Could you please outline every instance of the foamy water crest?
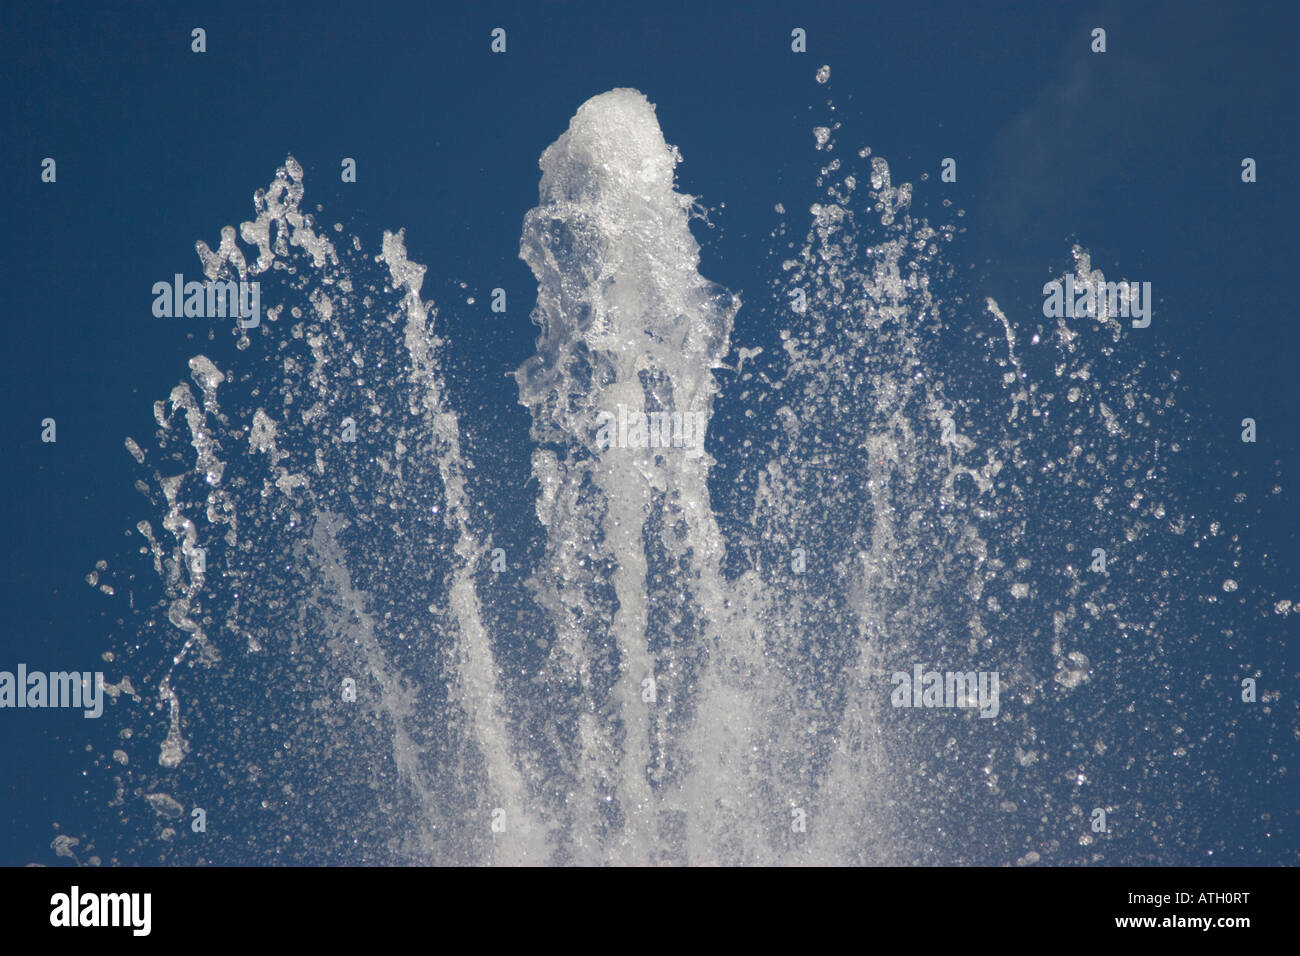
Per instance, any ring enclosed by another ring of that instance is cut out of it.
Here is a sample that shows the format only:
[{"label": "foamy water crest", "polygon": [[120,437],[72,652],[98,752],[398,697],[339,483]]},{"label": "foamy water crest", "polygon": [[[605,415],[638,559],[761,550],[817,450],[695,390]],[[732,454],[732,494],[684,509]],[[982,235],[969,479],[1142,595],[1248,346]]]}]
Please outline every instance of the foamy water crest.
[{"label": "foamy water crest", "polygon": [[[652,863],[1161,862],[1177,823],[1149,806],[1167,785],[1196,790],[1198,742],[1235,719],[1216,703],[1191,709],[1197,670],[1179,651],[1204,623],[1198,598],[1245,603],[1216,580],[1241,547],[1218,523],[1186,515],[1167,480],[1184,432],[1177,367],[1155,354],[1136,361],[1116,317],[1016,320],[990,299],[954,294],[944,254],[956,231],[913,214],[911,185],[893,185],[888,163],[864,149],[841,162],[836,129],[817,128],[822,197],[804,225],[777,227],[766,300],[751,306],[776,333],[777,348],[736,342],[740,298],[700,275],[694,199],[674,188],[679,157],[642,94],[621,88],[587,101],[541,158],[539,204],[524,217],[521,254],[537,280],[537,351],[514,375],[531,420],[531,480],[521,488],[467,450],[476,427],[500,414],[449,394],[444,326],[398,231],[373,249],[305,211],[303,169],[291,158],[255,199],[256,219],[197,249],[208,279],[260,279],[264,321],[239,335],[235,368],[196,355],[189,380],[156,405],[153,443],[127,440],[155,513],[138,524],[143,559],[158,573],[157,603],[132,619],[139,633],[113,653],[123,740],[149,740],[151,759],[115,767],[114,815],[139,824],[110,858],[229,862]],[[954,710],[894,707],[895,675],[918,668],[999,675],[997,706]],[[535,510],[532,541],[505,540],[497,518],[519,507]],[[1119,848],[1087,824],[1097,806],[1125,824]],[[198,805],[211,822],[202,842],[187,839],[180,809]],[[1079,284],[1107,281],[1079,248],[1067,273]],[[983,361],[957,366],[950,344],[976,336]],[[720,402],[740,425],[710,432]],[[1108,572],[1090,572],[1095,547],[1107,550]]]}]

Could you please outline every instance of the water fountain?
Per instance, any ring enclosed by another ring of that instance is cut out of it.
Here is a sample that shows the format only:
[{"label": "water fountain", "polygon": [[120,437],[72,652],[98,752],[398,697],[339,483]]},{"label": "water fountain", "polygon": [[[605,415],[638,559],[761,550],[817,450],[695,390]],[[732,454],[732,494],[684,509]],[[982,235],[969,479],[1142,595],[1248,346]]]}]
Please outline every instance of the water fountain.
[{"label": "water fountain", "polygon": [[[117,767],[111,814],[150,836],[111,853],[111,859],[237,862],[644,863],[1087,862],[1111,859],[1087,825],[1092,782],[1121,817],[1159,787],[1122,779],[1134,751],[1157,778],[1186,762],[1143,741],[1151,707],[1128,705],[1125,686],[1168,687],[1187,613],[1177,594],[1203,587],[1216,567],[1175,553],[1187,538],[1222,541],[1161,488],[1180,435],[1177,374],[1124,365],[1116,351],[1127,328],[1112,314],[1050,322],[1031,337],[990,298],[980,311],[987,364],[973,373],[944,366],[960,302],[937,293],[954,227],[929,225],[878,155],[842,163],[833,130],[819,126],[814,140],[826,159],[806,234],[778,264],[767,304],[779,347],[747,348],[733,342],[740,298],[700,276],[693,198],[675,190],[677,155],[643,94],[622,88],[589,99],[542,157],[539,203],[524,219],[521,255],[537,279],[537,352],[514,375],[531,420],[532,541],[500,541],[493,521],[526,493],[469,452],[466,438],[493,409],[461,406],[449,392],[439,314],[421,295],[425,267],[408,260],[404,232],[385,233],[378,253],[306,212],[304,171],[291,157],[255,199],[256,218],[197,248],[208,280],[260,280],[263,321],[235,329],[242,361],[229,369],[196,355],[189,382],[155,405],[155,440],[127,442],[162,521],[140,521],[141,554],[161,583],[136,639],[111,654],[123,740],[149,739],[153,760]],[[998,714],[891,706],[892,675],[914,669],[1001,674]],[[744,428],[707,431],[721,401],[743,409]],[[202,841],[185,838],[189,806],[220,822]],[[1085,250],[1076,249],[1071,281],[1105,284]],[[1088,573],[1093,545],[1109,549],[1111,574]],[[1126,851],[1128,859],[1159,859],[1159,845]],[[1093,695],[1099,670],[1120,690]]]}]

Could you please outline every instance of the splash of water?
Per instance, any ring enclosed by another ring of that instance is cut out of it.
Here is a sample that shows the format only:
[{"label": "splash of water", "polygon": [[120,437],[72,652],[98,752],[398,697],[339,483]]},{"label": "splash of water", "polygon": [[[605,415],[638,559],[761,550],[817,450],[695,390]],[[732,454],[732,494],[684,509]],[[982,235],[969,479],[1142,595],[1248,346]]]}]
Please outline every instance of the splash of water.
[{"label": "splash of water", "polygon": [[[1172,678],[1164,648],[1180,589],[1207,571],[1177,557],[1178,539],[1214,540],[1159,490],[1178,445],[1176,374],[1154,387],[1144,368],[1117,366],[1123,326],[1110,315],[1034,333],[1028,344],[992,298],[977,331],[997,372],[965,377],[944,361],[953,337],[971,333],[938,294],[943,249],[956,233],[912,214],[912,186],[892,184],[888,163],[861,150],[862,172],[828,157],[806,235],[784,260],[763,313],[779,323],[775,346],[731,350],[740,299],[700,275],[691,197],[674,189],[679,153],[665,142],[652,105],[633,89],[589,99],[542,157],[539,204],[525,216],[521,253],[537,280],[537,352],[514,375],[531,423],[535,522],[528,574],[502,573],[493,522],[519,497],[467,451],[465,412],[449,394],[438,312],[421,294],[425,268],[408,260],[403,233],[387,233],[372,259],[303,210],[303,169],[290,158],[240,229],[251,263],[228,226],[216,251],[197,245],[208,278],[261,276],[268,317],[258,331],[236,330],[248,367],[223,371],[203,355],[191,360],[192,379],[154,407],[158,430],[150,450],[128,438],[128,450],[153,476],[139,485],[164,514],[161,535],[145,520],[138,529],[161,586],[140,640],[120,655],[129,696],[159,712],[155,769],[115,770],[120,813],[150,812],[163,859],[192,857],[155,799],[165,788],[227,823],[200,854],[215,861],[599,863],[925,862],[1106,859],[1076,822],[1088,810],[1080,779],[1129,786],[1110,752],[1138,748],[1157,777],[1179,759],[1146,748],[1143,724],[1163,705],[1188,712],[1174,692],[1102,723],[1088,685],[1100,668],[1122,686]],[[997,719],[890,708],[890,676],[914,665],[1002,672],[1008,696]],[[1127,584],[1086,574],[1084,554],[1093,540],[1112,542]],[[717,401],[742,410],[739,427],[714,428]],[[1105,283],[1079,248],[1075,282]],[[1062,566],[1056,550],[1063,528],[1081,555]],[[835,130],[818,127],[816,149],[834,155]]]}]

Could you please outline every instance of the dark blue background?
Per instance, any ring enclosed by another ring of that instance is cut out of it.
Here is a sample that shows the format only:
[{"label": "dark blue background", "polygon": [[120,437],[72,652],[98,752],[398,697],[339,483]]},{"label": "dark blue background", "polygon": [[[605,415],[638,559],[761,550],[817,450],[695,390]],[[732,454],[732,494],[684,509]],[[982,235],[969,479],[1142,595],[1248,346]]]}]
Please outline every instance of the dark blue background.
[{"label": "dark blue background", "polygon": [[[473,4],[461,11],[430,3],[193,5],[6,4],[0,31],[0,192],[5,212],[3,374],[0,378],[4,555],[0,573],[0,668],[95,668],[122,611],[82,581],[95,562],[136,547],[123,534],[153,511],[131,488],[136,473],[121,440],[153,432],[151,402],[167,395],[197,350],[223,363],[234,347],[189,323],[152,318],[152,283],[199,272],[194,240],[217,244],[220,226],[252,217],[251,197],[291,152],[307,169],[307,198],[374,248],[382,229],[406,227],[409,257],[430,267],[423,292],[440,305],[453,345],[452,393],[461,404],[495,405],[501,438],[524,441],[527,417],[505,375],[532,351],[532,277],[517,256],[522,214],[536,202],[537,158],[586,98],[616,86],[635,86],[656,103],[666,138],[682,149],[681,188],[715,209],[713,230],[700,226],[704,275],[744,294],[770,281],[772,204],[785,200],[797,233],[818,163],[810,132],[835,100],[843,153],[867,143],[934,208],[945,196],[967,212],[952,261],[974,264],[968,285],[975,303],[992,294],[1013,318],[1041,308],[1041,283],[1064,269],[1077,239],[1109,275],[1152,280],[1157,298],[1152,334],[1179,357],[1198,423],[1188,495],[1208,508],[1229,509],[1232,469],[1287,490],[1253,516],[1246,553],[1269,553],[1282,596],[1296,596],[1297,335],[1291,292],[1300,246],[1297,236],[1296,4],[1007,4],[1003,3],[563,4]],[[70,712],[0,712],[0,863],[51,862],[52,822],[80,833],[87,740],[104,731]],[[761,338],[762,309],[742,309],[733,340],[743,345]],[[505,318],[487,312],[487,289],[506,287],[513,307]],[[1248,415],[1259,422],[1259,444],[1242,446],[1238,422]],[[1109,53],[1088,53],[1091,27],[1108,29]],[[958,184],[937,182],[943,156],[958,158]],[[359,182],[339,183],[341,157],[357,158]],[[489,54],[489,32],[508,29],[508,54]],[[1241,157],[1258,160],[1259,183],[1240,183]],[[809,53],[790,53],[791,27],[807,29]],[[57,445],[39,442],[39,422],[58,419]],[[40,160],[57,158],[58,184],[40,182]],[[190,53],[190,29],[207,29],[207,54]],[[828,88],[811,80],[822,62],[833,67]]]}]

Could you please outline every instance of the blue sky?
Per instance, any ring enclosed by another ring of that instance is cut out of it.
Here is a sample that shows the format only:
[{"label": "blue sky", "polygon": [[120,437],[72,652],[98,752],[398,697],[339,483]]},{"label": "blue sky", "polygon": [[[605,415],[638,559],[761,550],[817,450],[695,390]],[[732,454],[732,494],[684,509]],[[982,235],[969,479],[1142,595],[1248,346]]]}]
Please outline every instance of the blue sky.
[{"label": "blue sky", "polygon": [[[738,318],[733,343],[759,341],[771,331],[759,292],[770,276],[772,205],[806,206],[819,161],[810,134],[834,100],[841,139],[888,158],[896,181],[911,181],[937,221],[945,198],[966,212],[952,258],[972,304],[992,294],[1011,316],[1041,308],[1041,284],[1065,269],[1073,242],[1087,246],[1100,266],[1154,282],[1156,332],[1185,376],[1195,402],[1187,496],[1207,509],[1226,508],[1238,487],[1288,489],[1252,512],[1246,547],[1272,560],[1268,574],[1293,586],[1300,549],[1295,520],[1297,345],[1290,279],[1299,258],[1294,4],[1213,4],[861,3],[698,3],[474,4],[455,12],[430,3],[202,5],[8,4],[0,15],[0,63],[9,93],[0,106],[0,198],[8,212],[2,395],[7,451],[0,466],[5,536],[0,664],[93,660],[132,623],[82,581],[96,561],[125,551],[125,533],[146,511],[122,437],[152,432],[152,404],[186,374],[185,361],[200,349],[223,361],[234,347],[150,315],[152,283],[199,269],[193,243],[251,216],[251,197],[291,152],[306,168],[309,199],[373,243],[383,229],[406,228],[409,257],[430,267],[424,290],[437,304],[475,293],[481,309],[446,309],[447,332],[456,346],[451,389],[467,407],[497,404],[503,435],[527,432],[506,375],[530,354],[535,333],[521,306],[500,322],[485,313],[486,290],[504,286],[512,303],[532,303],[536,288],[518,253],[521,217],[536,202],[537,158],[585,99],[616,86],[635,86],[655,102],[666,139],[681,148],[680,189],[701,196],[715,228],[699,228],[705,276],[753,296]],[[52,820],[78,828],[88,722],[67,715],[0,713],[0,863],[48,861]],[[1244,447],[1235,437],[1244,416],[1259,422],[1260,442]],[[938,183],[939,161],[958,158],[958,183]],[[58,420],[57,446],[39,443],[39,421]],[[339,182],[341,157],[357,158],[358,182]],[[507,54],[489,54],[490,30],[507,29]],[[1107,29],[1108,53],[1089,53],[1089,32]],[[1244,156],[1258,160],[1259,183],[1239,181]],[[808,53],[790,52],[791,28],[807,30]],[[40,182],[40,161],[57,158],[57,184]],[[207,53],[190,53],[190,29],[206,29]],[[821,63],[833,68],[827,88],[812,81]]]}]

